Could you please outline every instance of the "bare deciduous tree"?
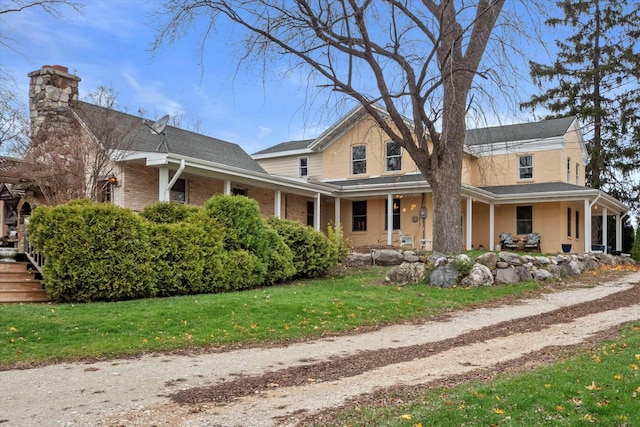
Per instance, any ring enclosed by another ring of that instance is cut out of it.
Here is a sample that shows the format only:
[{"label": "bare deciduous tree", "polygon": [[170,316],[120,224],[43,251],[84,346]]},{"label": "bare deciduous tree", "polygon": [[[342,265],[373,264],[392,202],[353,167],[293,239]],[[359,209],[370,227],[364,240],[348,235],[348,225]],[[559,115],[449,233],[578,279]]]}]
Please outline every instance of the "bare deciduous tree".
[{"label": "bare deciduous tree", "polygon": [[[312,70],[325,88],[353,99],[361,104],[393,141],[405,148],[431,186],[434,205],[434,250],[453,254],[462,250],[461,205],[460,189],[466,112],[470,104],[470,91],[475,76],[484,72],[479,66],[504,5],[504,0],[417,1],[399,0],[374,1],[368,0],[259,0],[255,1],[233,0],[166,0],[156,11],[160,25],[155,48],[174,42],[183,35],[204,23],[204,41],[226,19],[244,31],[244,61],[262,60],[263,69],[268,69],[273,60],[282,57],[289,58],[291,69],[300,66]],[[387,113],[381,112],[375,105],[381,105]]]}]

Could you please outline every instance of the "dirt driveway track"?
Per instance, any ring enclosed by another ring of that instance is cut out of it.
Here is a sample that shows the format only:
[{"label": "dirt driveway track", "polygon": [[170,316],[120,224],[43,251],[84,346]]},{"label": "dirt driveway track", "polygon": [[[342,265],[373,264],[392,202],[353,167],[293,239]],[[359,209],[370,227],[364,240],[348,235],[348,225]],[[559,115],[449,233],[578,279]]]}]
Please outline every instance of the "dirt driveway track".
[{"label": "dirt driveway track", "polygon": [[343,405],[349,400],[390,387],[424,385],[450,377],[482,371],[505,363],[529,361],[545,348],[580,344],[597,334],[622,324],[640,320],[640,271],[593,287],[578,287],[550,293],[508,305],[457,312],[446,318],[422,323],[391,326],[371,332],[320,339],[278,347],[255,347],[223,352],[186,355],[147,355],[133,359],[122,359],[91,363],[67,363],[23,370],[0,371],[0,427],[47,426],[226,426],[292,426],[306,423],[320,412]]}]

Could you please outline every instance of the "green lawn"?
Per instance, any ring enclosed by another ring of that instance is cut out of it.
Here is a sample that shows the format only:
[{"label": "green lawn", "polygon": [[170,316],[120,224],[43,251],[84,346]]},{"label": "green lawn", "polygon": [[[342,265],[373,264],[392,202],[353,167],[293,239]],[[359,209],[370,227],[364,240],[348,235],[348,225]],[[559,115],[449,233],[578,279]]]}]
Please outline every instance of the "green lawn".
[{"label": "green lawn", "polygon": [[133,355],[151,351],[167,351],[179,349],[240,344],[274,342],[299,339],[343,332],[360,327],[369,327],[422,318],[435,314],[509,296],[521,296],[539,289],[539,284],[532,282],[509,286],[441,289],[420,285],[399,287],[384,284],[384,276],[388,269],[376,268],[361,272],[350,272],[328,279],[301,281],[285,285],[242,292],[92,304],[25,304],[0,306],[0,367],[15,366],[89,358],[100,358]]},{"label": "green lawn", "polygon": [[625,328],[620,339],[604,342],[596,350],[584,351],[561,363],[537,369],[521,375],[503,375],[487,384],[470,383],[450,388],[440,388],[413,395],[396,395],[386,400],[389,404],[378,408],[361,407],[339,414],[336,422],[329,425],[360,426],[405,426],[409,427],[448,426],[612,426],[627,427],[640,426],[640,322]]}]

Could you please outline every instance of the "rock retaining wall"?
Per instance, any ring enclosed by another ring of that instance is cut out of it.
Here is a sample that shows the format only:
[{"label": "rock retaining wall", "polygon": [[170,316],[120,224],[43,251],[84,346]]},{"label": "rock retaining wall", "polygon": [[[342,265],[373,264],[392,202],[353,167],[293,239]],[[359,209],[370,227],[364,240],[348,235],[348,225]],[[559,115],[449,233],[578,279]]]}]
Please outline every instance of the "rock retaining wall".
[{"label": "rock retaining wall", "polygon": [[594,270],[602,265],[637,264],[634,260],[628,257],[614,256],[607,254],[591,254],[542,256],[522,255],[510,252],[487,252],[472,261],[465,253],[451,258],[437,252],[426,256],[414,251],[407,251],[387,249],[372,250],[370,254],[351,253],[344,262],[347,266],[355,268],[374,265],[395,266],[387,273],[386,282],[393,284],[421,283],[427,279],[432,286],[451,287],[455,285],[472,286],[491,286],[495,284],[512,284],[524,281],[535,280],[540,281],[578,275],[585,271]]}]

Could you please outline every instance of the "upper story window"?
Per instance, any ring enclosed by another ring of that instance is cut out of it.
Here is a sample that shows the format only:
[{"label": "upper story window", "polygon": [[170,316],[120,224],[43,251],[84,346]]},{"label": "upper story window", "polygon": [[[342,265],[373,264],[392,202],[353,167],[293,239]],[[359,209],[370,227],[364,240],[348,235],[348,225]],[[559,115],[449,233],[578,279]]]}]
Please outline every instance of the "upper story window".
[{"label": "upper story window", "polygon": [[300,177],[304,177],[308,176],[308,158],[306,157],[301,157],[297,160],[299,160],[299,175]]},{"label": "upper story window", "polygon": [[366,145],[357,145],[351,147],[352,163],[352,174],[355,175],[362,174],[366,174],[367,170],[367,154]]},{"label": "upper story window", "polygon": [[579,182],[579,163],[576,163],[575,172],[575,181],[576,185],[580,185]]},{"label": "upper story window", "polygon": [[533,156],[531,155],[518,156],[519,168],[519,179],[533,179]]},{"label": "upper story window", "polygon": [[386,145],[385,161],[386,165],[386,172],[396,171],[400,171],[402,168],[402,147],[394,142],[387,142]]},{"label": "upper story window", "polygon": [[566,181],[569,182],[570,182],[571,178],[571,167],[572,161],[571,163],[571,158],[567,158],[567,177]]},{"label": "upper story window", "polygon": [[186,203],[186,179],[178,178],[170,190],[170,201],[177,203]]}]

